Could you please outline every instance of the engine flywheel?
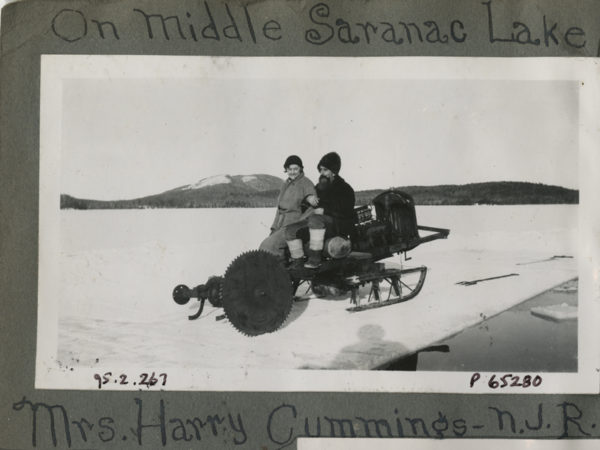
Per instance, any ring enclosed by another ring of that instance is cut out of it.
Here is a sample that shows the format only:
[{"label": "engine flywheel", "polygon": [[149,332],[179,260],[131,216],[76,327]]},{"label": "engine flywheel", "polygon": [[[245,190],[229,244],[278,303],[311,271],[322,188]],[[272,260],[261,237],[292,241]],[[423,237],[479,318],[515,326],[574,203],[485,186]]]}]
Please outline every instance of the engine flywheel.
[{"label": "engine flywheel", "polygon": [[254,336],[275,331],[280,328],[290,313],[293,301],[292,282],[288,273],[276,256],[261,250],[255,250],[240,255],[232,262],[225,273],[222,285],[223,307],[226,315],[230,322],[238,331],[249,336]]}]

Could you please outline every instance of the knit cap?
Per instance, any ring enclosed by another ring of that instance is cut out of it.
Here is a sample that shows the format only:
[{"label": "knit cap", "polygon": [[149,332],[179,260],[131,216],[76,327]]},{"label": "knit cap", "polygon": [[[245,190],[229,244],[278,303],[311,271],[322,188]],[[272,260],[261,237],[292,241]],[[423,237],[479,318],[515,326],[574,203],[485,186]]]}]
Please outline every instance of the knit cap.
[{"label": "knit cap", "polygon": [[335,152],[331,152],[324,155],[319,162],[317,168],[319,171],[320,167],[324,167],[330,170],[337,175],[341,168],[341,159],[339,155]]},{"label": "knit cap", "polygon": [[284,165],[284,169],[286,169],[291,165],[297,165],[302,168],[303,168],[303,164],[301,158],[296,155],[291,155],[285,160]]}]

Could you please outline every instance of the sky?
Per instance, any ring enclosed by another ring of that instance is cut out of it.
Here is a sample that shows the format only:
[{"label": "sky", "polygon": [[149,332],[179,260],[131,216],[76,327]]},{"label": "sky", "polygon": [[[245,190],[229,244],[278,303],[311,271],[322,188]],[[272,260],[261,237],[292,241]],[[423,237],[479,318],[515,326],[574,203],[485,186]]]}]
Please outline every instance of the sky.
[{"label": "sky", "polygon": [[284,177],[282,163],[288,155],[297,154],[303,159],[307,177],[316,180],[318,160],[327,152],[337,151],[342,159],[341,175],[357,190],[412,185],[458,184],[491,181],[526,181],[578,188],[578,94],[576,82],[566,81],[410,79],[313,79],[305,76],[248,78],[204,77],[200,74],[190,78],[81,78],[64,80],[62,104],[61,192],[82,198],[105,199],[133,198],[157,193],[216,175],[264,173]]}]

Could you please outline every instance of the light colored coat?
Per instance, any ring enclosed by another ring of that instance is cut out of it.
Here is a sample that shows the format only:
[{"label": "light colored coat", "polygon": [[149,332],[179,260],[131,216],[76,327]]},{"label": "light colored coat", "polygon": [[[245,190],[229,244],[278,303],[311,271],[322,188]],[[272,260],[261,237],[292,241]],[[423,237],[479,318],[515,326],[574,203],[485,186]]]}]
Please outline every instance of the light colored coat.
[{"label": "light colored coat", "polygon": [[315,188],[312,182],[302,173],[293,180],[287,179],[284,183],[280,191],[277,202],[277,209],[274,221],[271,227],[272,232],[278,230],[285,226],[302,220],[312,213],[313,209],[309,207],[306,211],[302,212],[302,202],[307,196],[316,194]]}]

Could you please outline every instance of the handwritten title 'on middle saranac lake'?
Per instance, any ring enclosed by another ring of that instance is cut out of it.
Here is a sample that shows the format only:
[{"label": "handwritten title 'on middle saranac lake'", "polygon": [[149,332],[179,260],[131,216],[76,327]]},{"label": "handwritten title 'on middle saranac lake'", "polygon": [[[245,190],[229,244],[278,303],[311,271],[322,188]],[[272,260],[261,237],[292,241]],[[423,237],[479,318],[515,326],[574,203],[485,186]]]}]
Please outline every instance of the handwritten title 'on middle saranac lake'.
[{"label": "handwritten title 'on middle saranac lake'", "polygon": [[184,2],[178,10],[166,10],[166,5],[155,11],[149,7],[134,7],[125,16],[121,13],[112,18],[105,8],[101,17],[84,9],[61,9],[52,17],[51,30],[55,37],[69,43],[85,40],[113,42],[144,39],[155,41],[179,43],[186,42],[235,42],[262,45],[270,43],[300,41],[316,46],[321,46],[330,43],[356,45],[410,45],[445,44],[458,45],[470,41],[488,42],[495,45],[514,45],[547,48],[560,47],[583,51],[589,56],[588,46],[592,46],[600,56],[600,46],[587,30],[576,24],[560,23],[542,11],[527,21],[518,17],[509,17],[495,9],[494,0],[473,3],[479,7],[472,14],[481,14],[478,22],[486,23],[487,34],[468,29],[461,17],[445,17],[440,20],[414,20],[404,17],[396,17],[388,12],[385,17],[372,17],[354,20],[344,16],[344,11],[337,10],[325,2],[316,3],[297,16],[304,26],[284,26],[283,20],[256,12],[256,6],[224,3],[212,3],[206,0],[192,4],[194,8],[187,8]]}]

